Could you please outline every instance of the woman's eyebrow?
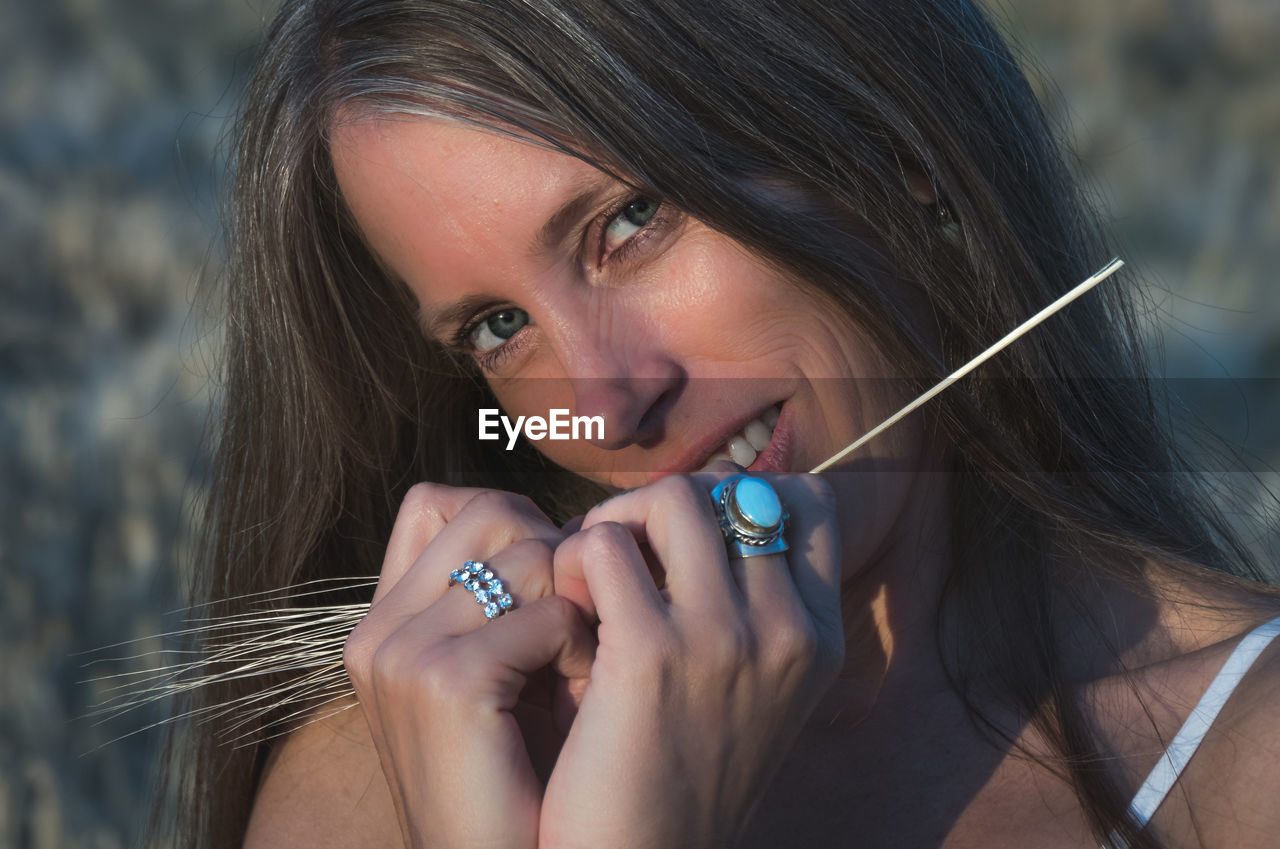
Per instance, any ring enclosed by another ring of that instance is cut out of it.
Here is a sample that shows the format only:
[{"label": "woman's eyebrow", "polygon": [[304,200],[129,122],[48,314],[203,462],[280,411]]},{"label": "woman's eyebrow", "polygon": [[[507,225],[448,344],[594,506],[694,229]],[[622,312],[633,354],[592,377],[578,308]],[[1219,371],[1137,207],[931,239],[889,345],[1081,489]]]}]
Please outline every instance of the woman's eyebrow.
[{"label": "woman's eyebrow", "polygon": [[607,194],[611,192],[616,182],[605,175],[600,174],[560,206],[547,220],[535,237],[530,247],[530,254],[535,255],[542,255],[550,252],[565,240],[573,226],[577,223],[589,212],[599,205]]},{"label": "woman's eyebrow", "polygon": [[[576,185],[578,190],[555,210],[535,235],[529,250],[532,255],[543,255],[552,251],[568,237],[570,231],[582,218],[595,209],[614,188],[617,182],[602,173]],[[466,321],[478,310],[500,299],[484,294],[473,294],[435,310],[420,308],[418,312],[418,323],[429,338],[443,339],[451,328]]]},{"label": "woman's eyebrow", "polygon": [[437,340],[443,340],[450,335],[449,331],[454,327],[460,325],[469,319],[478,311],[500,299],[487,294],[473,294],[464,297],[437,311],[429,310],[423,307],[418,310],[418,322],[426,337]]}]

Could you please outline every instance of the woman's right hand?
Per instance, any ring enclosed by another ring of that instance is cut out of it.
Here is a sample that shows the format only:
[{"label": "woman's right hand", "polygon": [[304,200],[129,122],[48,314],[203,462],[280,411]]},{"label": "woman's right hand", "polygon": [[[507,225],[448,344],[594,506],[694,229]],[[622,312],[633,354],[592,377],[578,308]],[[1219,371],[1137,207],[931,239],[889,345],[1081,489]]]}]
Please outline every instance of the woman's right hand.
[{"label": "woman's right hand", "polygon": [[[371,609],[347,640],[343,658],[365,716],[395,804],[406,847],[532,847],[537,846],[542,789],[513,710],[529,675],[549,665],[566,678],[587,678],[595,643],[572,603],[553,594],[553,551],[565,535],[525,497],[503,492],[420,484],[406,495],[392,533]],[[484,560],[516,600],[515,609],[490,622],[470,592],[448,585],[449,574],[469,560]]]}]

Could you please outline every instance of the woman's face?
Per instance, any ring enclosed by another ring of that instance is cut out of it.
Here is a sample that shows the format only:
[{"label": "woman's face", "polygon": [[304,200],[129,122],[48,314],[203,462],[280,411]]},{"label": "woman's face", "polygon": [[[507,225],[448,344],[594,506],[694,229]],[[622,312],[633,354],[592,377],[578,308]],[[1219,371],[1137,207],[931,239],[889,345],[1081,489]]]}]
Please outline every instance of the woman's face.
[{"label": "woman's face", "polygon": [[[589,439],[537,440],[533,444],[556,463],[609,487],[632,488],[669,473],[698,470],[716,455],[728,455],[755,471],[806,472],[896,410],[902,398],[886,389],[895,373],[854,323],[722,234],[613,180],[580,160],[526,142],[443,119],[407,118],[355,120],[338,124],[332,134],[334,164],[341,189],[371,248],[417,295],[424,332],[476,360],[510,421],[565,408],[571,416],[601,416],[605,427]],[[904,426],[867,446],[856,466],[869,471],[915,468],[919,434]],[[872,514],[887,506],[884,475],[871,475],[860,487],[875,486]],[[495,424],[504,447],[509,436]]]}]

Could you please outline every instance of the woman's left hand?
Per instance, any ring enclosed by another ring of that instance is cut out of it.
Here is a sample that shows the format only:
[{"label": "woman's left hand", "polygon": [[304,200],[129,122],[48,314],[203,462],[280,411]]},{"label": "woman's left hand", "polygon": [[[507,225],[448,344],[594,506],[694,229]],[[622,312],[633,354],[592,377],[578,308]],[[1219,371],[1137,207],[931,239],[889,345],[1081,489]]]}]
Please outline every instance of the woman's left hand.
[{"label": "woman's left hand", "polygon": [[[540,846],[549,849],[725,846],[737,843],[770,779],[843,662],[844,643],[839,597],[840,551],[832,491],[813,475],[765,475],[788,510],[788,553],[729,559],[708,494],[727,466],[692,476],[671,476],[607,500],[586,514],[580,529],[555,549],[556,594],[569,597],[599,622],[597,652],[582,701],[547,786],[540,821]],[[658,589],[650,566],[665,572],[665,586]],[[655,562],[646,562],[645,546]]]}]

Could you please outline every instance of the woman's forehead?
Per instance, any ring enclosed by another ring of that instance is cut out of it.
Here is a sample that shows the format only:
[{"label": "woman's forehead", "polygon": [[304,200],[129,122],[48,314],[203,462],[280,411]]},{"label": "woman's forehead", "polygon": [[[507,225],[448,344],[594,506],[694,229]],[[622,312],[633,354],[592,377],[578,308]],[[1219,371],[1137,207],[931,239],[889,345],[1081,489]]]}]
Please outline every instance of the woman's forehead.
[{"label": "woman's forehead", "polygon": [[507,199],[546,195],[562,189],[600,180],[605,175],[580,159],[538,143],[450,118],[409,116],[385,117],[380,116],[335,123],[330,135],[333,160],[344,194],[355,192],[370,178],[378,188],[388,181],[399,191],[427,191],[442,197],[448,194],[491,197],[503,204]]},{"label": "woman's forehead", "polygon": [[370,248],[417,292],[440,288],[433,281],[474,279],[479,266],[494,273],[523,261],[556,234],[557,222],[573,217],[619,186],[615,180],[582,160],[537,144],[447,118],[409,116],[365,118],[337,123],[330,133],[333,162],[340,189]]}]

